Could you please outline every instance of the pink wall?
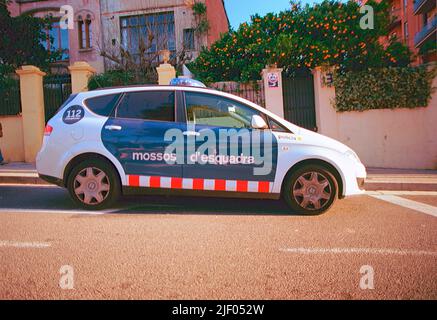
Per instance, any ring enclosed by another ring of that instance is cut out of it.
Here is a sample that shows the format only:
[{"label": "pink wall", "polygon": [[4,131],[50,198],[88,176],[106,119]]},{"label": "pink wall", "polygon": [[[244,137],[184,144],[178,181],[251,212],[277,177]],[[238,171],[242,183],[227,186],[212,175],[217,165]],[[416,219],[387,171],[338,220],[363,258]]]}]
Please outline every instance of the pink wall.
[{"label": "pink wall", "polygon": [[[320,133],[326,135],[342,142],[356,151],[363,163],[370,167],[420,169],[437,169],[437,128],[435,124],[437,117],[437,90],[433,95],[432,99],[427,107],[411,109],[389,109],[343,112],[336,112],[331,102],[335,97],[335,89],[331,87],[322,87],[320,80],[321,73],[318,69],[314,74],[315,100],[317,125]],[[433,86],[437,88],[437,76],[433,82]]]}]

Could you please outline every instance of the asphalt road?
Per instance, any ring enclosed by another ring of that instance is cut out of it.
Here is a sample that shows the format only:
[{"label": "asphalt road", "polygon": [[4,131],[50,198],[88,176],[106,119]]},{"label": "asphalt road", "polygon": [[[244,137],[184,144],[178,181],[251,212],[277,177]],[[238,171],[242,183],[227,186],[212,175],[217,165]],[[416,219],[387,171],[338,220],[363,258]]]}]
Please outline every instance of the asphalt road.
[{"label": "asphalt road", "polygon": [[[366,195],[338,201],[327,214],[312,217],[293,215],[280,201],[191,198],[147,197],[124,198],[116,209],[98,213],[82,212],[74,208],[65,190],[55,187],[27,186],[0,186],[0,299],[80,299],[84,298],[183,299],[437,299],[437,210],[437,194],[396,196],[428,205],[422,212]],[[363,285],[374,289],[363,289],[359,284]]]}]

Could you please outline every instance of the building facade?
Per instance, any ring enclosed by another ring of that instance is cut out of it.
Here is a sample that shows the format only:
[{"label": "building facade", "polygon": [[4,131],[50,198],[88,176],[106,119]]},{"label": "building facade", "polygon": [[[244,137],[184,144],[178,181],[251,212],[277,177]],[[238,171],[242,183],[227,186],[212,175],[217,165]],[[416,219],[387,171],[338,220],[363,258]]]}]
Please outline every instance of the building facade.
[{"label": "building facade", "polygon": [[413,4],[413,14],[417,17],[418,23],[418,30],[414,34],[414,40],[413,38],[415,48],[418,49],[420,54],[420,49],[428,48],[433,47],[435,51],[422,55],[423,62],[437,61],[437,54],[436,50],[437,40],[437,17],[436,0],[415,0]]},{"label": "building facade", "polygon": [[[435,51],[437,40],[437,19],[436,0],[383,0],[389,2],[389,7],[391,18],[392,19],[389,28],[389,34],[381,41],[386,44],[391,38],[395,37],[399,40],[405,43],[416,56],[414,63],[419,64],[437,60],[437,55]],[[433,51],[425,50],[433,47]],[[364,4],[368,1],[360,1]],[[429,51],[426,53],[423,51]]]},{"label": "building facade", "polygon": [[[53,43],[47,40],[46,45],[48,49],[61,49],[63,53],[61,59],[54,65],[65,67],[77,61],[86,61],[95,68],[99,73],[111,67],[112,61],[103,57],[102,53],[117,55],[121,49],[126,51],[134,57],[139,56],[141,51],[159,58],[159,51],[165,49],[176,55],[185,50],[193,60],[198,54],[202,47],[210,45],[219,38],[221,33],[229,31],[229,23],[223,0],[131,0],[127,1],[107,0],[72,0],[68,1],[50,0],[13,0],[9,5],[9,10],[13,16],[28,14],[40,17],[50,17],[52,21],[52,30],[47,32],[47,36],[53,38]],[[206,6],[205,17],[209,27],[200,32],[198,16],[194,15],[193,6],[197,2],[203,2]],[[60,21],[65,12],[61,12],[60,7],[67,4],[72,8],[74,22],[71,29],[64,29],[60,27]],[[146,47],[143,51],[141,45]]]}]

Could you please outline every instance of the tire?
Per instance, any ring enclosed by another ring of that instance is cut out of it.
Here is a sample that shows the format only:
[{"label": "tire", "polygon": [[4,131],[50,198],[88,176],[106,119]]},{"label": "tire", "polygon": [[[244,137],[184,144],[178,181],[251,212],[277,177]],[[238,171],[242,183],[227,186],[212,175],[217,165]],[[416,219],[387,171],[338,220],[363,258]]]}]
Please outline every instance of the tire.
[{"label": "tire", "polygon": [[338,184],[333,174],[327,169],[319,165],[306,165],[291,171],[286,176],[282,192],[284,200],[293,211],[305,215],[319,215],[329,210],[336,200],[338,192]]},{"label": "tire", "polygon": [[67,188],[74,203],[80,207],[87,210],[101,210],[109,207],[120,197],[121,191],[121,186],[118,174],[111,164],[105,161],[97,159],[91,159],[81,162],[72,169],[68,176],[67,183]]}]

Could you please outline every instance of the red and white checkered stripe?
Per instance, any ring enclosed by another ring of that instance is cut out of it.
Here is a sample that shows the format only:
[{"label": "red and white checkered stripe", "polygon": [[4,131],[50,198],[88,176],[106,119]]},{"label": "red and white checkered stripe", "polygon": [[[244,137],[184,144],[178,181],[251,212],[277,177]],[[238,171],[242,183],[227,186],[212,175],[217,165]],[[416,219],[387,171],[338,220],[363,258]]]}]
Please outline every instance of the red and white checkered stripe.
[{"label": "red and white checkered stripe", "polygon": [[219,191],[250,192],[267,193],[271,192],[272,186],[272,182],[266,181],[229,180],[217,179],[184,178],[173,177],[153,176],[127,175],[126,179],[128,186],[133,187],[167,188],[172,189],[204,190]]}]

